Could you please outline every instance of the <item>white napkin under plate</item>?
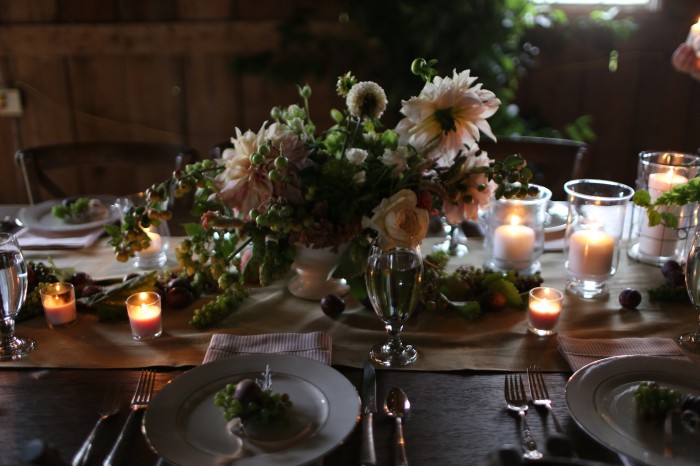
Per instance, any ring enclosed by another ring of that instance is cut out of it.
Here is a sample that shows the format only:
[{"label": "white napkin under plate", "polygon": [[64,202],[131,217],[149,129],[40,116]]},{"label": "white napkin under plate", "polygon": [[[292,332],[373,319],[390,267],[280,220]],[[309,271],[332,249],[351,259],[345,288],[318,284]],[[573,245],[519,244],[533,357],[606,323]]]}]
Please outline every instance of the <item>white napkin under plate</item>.
[{"label": "white napkin under plate", "polygon": [[596,339],[586,339],[567,337],[560,334],[557,339],[559,351],[574,372],[586,365],[595,361],[609,357],[628,355],[637,355],[666,357],[688,361],[692,361],[676,343],[673,339],[660,337],[642,338]]},{"label": "white napkin under plate", "polygon": [[32,230],[28,228],[24,228],[15,234],[21,248],[24,249],[75,249],[88,247],[92,245],[105,231],[103,227],[84,231],[79,233],[67,234],[65,232],[57,233],[53,233],[45,231]]},{"label": "white napkin under plate", "polygon": [[309,333],[284,333],[249,335],[215,334],[212,337],[203,361],[205,363],[232,356],[239,355],[272,353],[279,354],[287,354],[305,357],[312,359],[327,365],[331,364],[332,338],[324,332],[311,332]]}]

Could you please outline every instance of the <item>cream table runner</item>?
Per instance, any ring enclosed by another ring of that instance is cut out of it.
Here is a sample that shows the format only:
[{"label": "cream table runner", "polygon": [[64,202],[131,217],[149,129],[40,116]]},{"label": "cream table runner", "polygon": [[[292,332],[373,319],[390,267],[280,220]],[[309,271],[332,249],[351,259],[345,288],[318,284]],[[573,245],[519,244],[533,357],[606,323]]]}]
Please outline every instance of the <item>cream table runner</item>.
[{"label": "cream table runner", "polygon": [[[129,323],[98,323],[94,315],[81,313],[76,324],[67,328],[50,330],[41,316],[17,324],[16,334],[30,336],[36,340],[38,348],[25,359],[1,363],[0,367],[126,368],[154,366],[190,366],[200,364],[213,334],[247,335],[294,332],[326,332],[333,340],[332,364],[361,367],[371,346],[386,339],[383,326],[375,315],[359,303],[348,300],[346,310],[335,320],[323,314],[318,303],[294,298],[286,289],[284,280],[269,287],[254,289],[249,299],[233,314],[213,328],[203,331],[188,326],[193,309],[165,310],[163,319],[164,335],[156,340],[136,341],[131,338]],[[464,369],[522,371],[530,364],[537,363],[546,371],[571,371],[557,349],[557,337],[541,338],[528,333],[525,311],[506,309],[473,322],[452,314],[424,312],[416,314],[406,323],[402,339],[418,348],[419,360],[407,370],[460,370]],[[563,314],[558,327],[560,334],[578,338],[671,337],[697,328],[698,314],[689,304],[651,303],[645,290],[662,282],[659,268],[637,263],[622,254],[618,273],[610,282],[610,297],[586,301],[566,293]],[[134,271],[132,265],[116,262],[105,239],[92,246],[82,250],[26,251],[27,260],[44,260],[49,256],[61,267],[71,266],[99,278],[122,275]],[[544,285],[565,289],[564,257],[561,252],[547,252],[542,257]],[[627,287],[637,287],[645,296],[638,310],[621,310],[617,300],[618,292]],[[482,265],[484,256],[481,240],[470,239],[468,256],[451,261],[451,268],[464,264]]]}]

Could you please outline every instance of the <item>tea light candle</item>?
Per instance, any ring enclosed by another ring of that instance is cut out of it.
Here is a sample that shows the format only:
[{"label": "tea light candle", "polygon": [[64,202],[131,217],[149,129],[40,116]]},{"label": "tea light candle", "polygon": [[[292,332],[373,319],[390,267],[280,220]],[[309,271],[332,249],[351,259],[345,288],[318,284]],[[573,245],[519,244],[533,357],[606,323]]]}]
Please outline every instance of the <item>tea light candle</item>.
[{"label": "tea light candle", "polygon": [[587,276],[600,276],[607,275],[611,272],[615,243],[614,237],[600,230],[578,230],[571,235],[569,239],[568,266],[572,273],[578,277]]},{"label": "tea light candle", "polygon": [[529,262],[532,258],[535,246],[535,233],[533,229],[525,225],[521,225],[519,217],[513,216],[511,219],[511,224],[500,225],[494,230],[493,245],[494,256],[498,259],[514,262]]},{"label": "tea light candle", "polygon": [[47,322],[50,328],[65,326],[75,322],[77,317],[75,294],[73,284],[62,282],[45,284],[40,290],[40,294]]},{"label": "tea light candle", "polygon": [[161,335],[162,331],[161,308],[160,296],[155,292],[141,292],[129,296],[126,301],[127,310],[130,322],[133,338],[138,340],[157,337]]},{"label": "tea light candle", "polygon": [[554,328],[557,323],[562,310],[562,306],[563,296],[562,292],[556,289],[547,287],[539,287],[531,289],[529,294],[528,319],[528,325],[530,331],[539,335],[549,335],[555,333]]}]

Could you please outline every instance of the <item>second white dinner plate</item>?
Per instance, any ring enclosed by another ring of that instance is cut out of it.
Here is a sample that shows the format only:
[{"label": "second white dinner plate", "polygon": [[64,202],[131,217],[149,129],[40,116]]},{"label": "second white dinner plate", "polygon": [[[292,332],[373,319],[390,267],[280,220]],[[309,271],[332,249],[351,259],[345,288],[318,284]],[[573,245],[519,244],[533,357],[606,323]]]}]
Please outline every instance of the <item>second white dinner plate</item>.
[{"label": "second white dinner plate", "polygon": [[700,433],[691,433],[678,422],[674,422],[673,437],[674,458],[664,458],[664,426],[643,420],[637,413],[633,393],[641,381],[651,381],[693,395],[700,395],[700,371],[697,365],[676,359],[639,356],[624,356],[605,359],[581,368],[568,381],[566,389],[566,400],[572,416],[582,429],[602,444],[637,461],[654,466],[686,466],[697,465],[700,458]]},{"label": "second white dinner plate", "polygon": [[108,195],[94,195],[90,196],[83,196],[92,199],[99,199],[107,208],[105,214],[84,223],[69,223],[52,215],[52,209],[55,205],[60,204],[63,200],[51,200],[24,207],[18,213],[19,220],[27,227],[33,230],[44,231],[48,231],[58,233],[72,233],[96,228],[106,224],[115,222],[120,219],[120,213],[118,209],[115,205],[116,197]]},{"label": "second white dinner plate", "polygon": [[[341,374],[333,368],[308,358],[276,354],[256,354],[229,358],[208,363],[190,370],[174,379],[154,396],[145,414],[144,429],[149,443],[165,459],[175,464],[189,464],[201,466],[232,464],[239,466],[289,466],[302,465],[322,457],[342,443],[356,425],[360,411],[359,396],[354,386]],[[315,426],[309,434],[293,444],[276,451],[267,450],[245,441],[241,457],[232,457],[232,453],[239,455],[235,438],[229,433],[222,409],[214,404],[214,395],[229,383],[236,383],[244,378],[257,379],[267,364],[272,372],[272,391],[289,394],[295,413]]]}]

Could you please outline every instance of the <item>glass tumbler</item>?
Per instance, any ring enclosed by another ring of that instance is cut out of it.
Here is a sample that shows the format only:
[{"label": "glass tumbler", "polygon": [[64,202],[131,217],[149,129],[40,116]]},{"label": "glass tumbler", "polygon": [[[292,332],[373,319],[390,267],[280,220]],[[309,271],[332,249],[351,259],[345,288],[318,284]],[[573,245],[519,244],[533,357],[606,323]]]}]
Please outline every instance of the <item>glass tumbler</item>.
[{"label": "glass tumbler", "polygon": [[[646,209],[639,206],[633,206],[628,254],[631,258],[646,263],[660,266],[669,260],[684,262],[693,240],[693,233],[698,225],[699,204],[694,202],[681,207],[663,207],[669,212],[673,213],[679,220],[678,228],[670,228],[663,225],[649,226]],[[700,156],[674,152],[642,152],[639,156],[636,189],[648,191],[653,201],[676,186],[684,184],[700,173]]]},{"label": "glass tumbler", "polygon": [[491,199],[486,222],[486,232],[484,238],[484,244],[487,256],[485,266],[495,270],[506,271],[514,270],[521,273],[530,274],[534,273],[540,269],[539,258],[543,252],[544,246],[544,226],[547,214],[546,209],[551,196],[551,191],[543,186],[531,185],[538,189],[537,194],[520,199]]},{"label": "glass tumbler", "polygon": [[569,209],[565,239],[565,266],[568,272],[567,291],[585,298],[594,298],[608,294],[607,281],[615,275],[618,265],[626,208],[634,192],[631,187],[612,181],[589,179],[567,181],[564,187],[569,199]]}]

